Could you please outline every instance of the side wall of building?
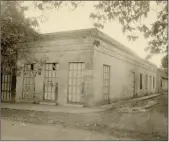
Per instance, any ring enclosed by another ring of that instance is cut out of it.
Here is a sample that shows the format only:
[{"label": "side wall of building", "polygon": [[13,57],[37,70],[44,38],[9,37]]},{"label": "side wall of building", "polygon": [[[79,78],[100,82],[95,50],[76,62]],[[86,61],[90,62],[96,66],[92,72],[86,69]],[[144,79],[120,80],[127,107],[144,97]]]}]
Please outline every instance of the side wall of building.
[{"label": "side wall of building", "polygon": [[164,78],[162,80],[162,90],[163,92],[167,92],[168,90],[168,79]]},{"label": "side wall of building", "polygon": [[157,83],[158,93],[161,93],[169,91],[168,90],[168,74],[165,72],[159,69],[157,71],[157,76],[158,82]]},{"label": "side wall of building", "polygon": [[[100,46],[99,47],[95,47],[94,56],[94,100],[96,105],[102,104],[104,103],[103,98],[103,65],[107,65],[110,66],[110,102],[123,99],[130,98],[134,96],[140,96],[150,94],[156,92],[156,69],[154,66],[146,64],[138,63],[140,62],[136,61],[138,59],[133,60],[134,58],[130,55],[127,54],[116,48],[111,45],[104,43],[106,42],[101,42]],[[133,92],[133,88],[132,90],[133,83],[132,74],[133,72],[135,77],[134,86],[134,95]],[[140,89],[140,74],[142,74],[142,89]],[[146,79],[146,74],[148,77],[148,82],[146,87],[145,83]],[[153,85],[153,76],[154,78],[154,88]],[[151,82],[150,80],[151,77]]]},{"label": "side wall of building", "polygon": [[[92,87],[93,81],[93,50],[92,41],[77,40],[73,40],[69,39],[70,40],[55,40],[41,41],[30,44],[29,45],[29,51],[32,55],[28,55],[28,61],[29,59],[32,64],[36,59],[48,58],[47,59],[46,63],[58,63],[59,65],[58,78],[58,92],[57,103],[62,105],[67,103],[68,87],[68,83],[69,63],[72,62],[84,62],[85,64],[84,79],[85,77],[85,89],[84,94],[85,92],[84,102],[87,106],[91,106],[92,104],[93,86]],[[25,99],[22,97],[23,89],[23,69],[21,73],[17,78],[17,87],[16,89],[17,93],[16,100],[17,102],[22,101],[27,101],[31,102],[35,100],[37,101],[41,101],[43,100],[44,90],[44,70],[43,70],[41,75],[36,75],[35,80],[35,98],[30,100],[31,99]],[[23,59],[18,61],[18,62],[22,62],[22,64],[24,64],[28,62],[24,59]],[[20,49],[20,53],[21,55],[24,49]]]}]

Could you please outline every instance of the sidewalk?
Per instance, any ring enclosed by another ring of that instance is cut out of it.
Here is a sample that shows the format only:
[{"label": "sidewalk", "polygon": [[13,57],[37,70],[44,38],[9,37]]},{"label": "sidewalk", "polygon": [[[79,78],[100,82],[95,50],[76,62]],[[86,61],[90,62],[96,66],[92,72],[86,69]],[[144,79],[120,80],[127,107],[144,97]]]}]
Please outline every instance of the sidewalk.
[{"label": "sidewalk", "polygon": [[156,97],[162,95],[160,94],[151,94],[153,95],[144,96],[136,98],[130,99],[131,100],[118,101],[118,102],[105,105],[103,105],[96,108],[104,109],[107,109],[114,108],[121,105],[131,103],[138,101],[145,100]]},{"label": "sidewalk", "polygon": [[9,103],[1,103],[1,108],[7,108],[12,109],[25,110],[42,111],[56,112],[65,113],[79,113],[77,114],[84,113],[91,113],[103,111],[108,110],[108,109],[116,107],[123,104],[131,103],[136,101],[149,99],[160,95],[162,94],[152,94],[154,95],[144,96],[139,98],[129,99],[131,100],[119,101],[119,102],[106,105],[98,106],[100,107],[89,108],[85,107],[81,108],[74,107],[62,106],[53,106],[49,105],[39,104],[17,103],[13,104]]},{"label": "sidewalk", "polygon": [[7,103],[1,103],[0,108],[18,109],[19,110],[26,110],[41,111],[57,112],[62,113],[79,113],[77,114],[82,113],[90,113],[104,111],[107,109],[99,108],[80,108],[76,107],[60,106],[55,106],[40,104],[34,104],[24,103],[26,104],[22,103],[13,103],[15,104]]}]

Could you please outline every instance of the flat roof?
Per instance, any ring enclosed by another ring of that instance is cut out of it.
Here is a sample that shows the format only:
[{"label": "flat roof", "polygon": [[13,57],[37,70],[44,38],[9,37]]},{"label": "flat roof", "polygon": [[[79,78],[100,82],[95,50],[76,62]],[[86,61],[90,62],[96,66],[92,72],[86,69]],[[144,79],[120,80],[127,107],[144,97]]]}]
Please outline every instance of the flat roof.
[{"label": "flat roof", "polygon": [[45,39],[58,38],[62,37],[67,36],[71,38],[71,37],[75,37],[81,35],[81,36],[85,34],[88,35],[94,36],[101,39],[101,40],[105,40],[104,41],[109,43],[113,45],[115,45],[115,47],[137,58],[141,61],[145,63],[147,63],[154,66],[155,68],[156,66],[156,65],[138,56],[136,53],[126,46],[122,44],[113,38],[104,33],[99,30],[95,28],[91,28],[87,29],[73,30],[66,31],[54,32],[50,33],[46,33],[40,34],[40,38],[34,41],[37,41],[41,39]]}]

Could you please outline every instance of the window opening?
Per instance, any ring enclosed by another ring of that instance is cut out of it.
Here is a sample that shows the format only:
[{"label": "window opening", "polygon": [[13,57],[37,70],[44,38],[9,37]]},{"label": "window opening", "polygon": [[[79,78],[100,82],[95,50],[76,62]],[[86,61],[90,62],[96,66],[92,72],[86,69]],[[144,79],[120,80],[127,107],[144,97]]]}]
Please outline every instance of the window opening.
[{"label": "window opening", "polygon": [[142,89],[142,74],[140,74],[140,89]]},{"label": "window opening", "polygon": [[32,63],[31,65],[31,69],[33,72],[34,68],[34,65]]},{"label": "window opening", "polygon": [[54,62],[52,65],[53,70],[56,70],[56,64]]}]

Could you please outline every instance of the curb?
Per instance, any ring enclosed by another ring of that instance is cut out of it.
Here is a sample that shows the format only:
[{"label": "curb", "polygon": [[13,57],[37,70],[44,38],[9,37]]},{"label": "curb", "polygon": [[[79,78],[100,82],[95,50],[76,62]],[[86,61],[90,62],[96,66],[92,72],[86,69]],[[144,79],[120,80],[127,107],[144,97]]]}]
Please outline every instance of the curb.
[{"label": "curb", "polygon": [[132,99],[119,102],[110,104],[108,105],[98,107],[96,108],[103,109],[110,109],[115,108],[121,105],[131,103],[137,101],[147,100],[158,96],[161,96],[161,94],[155,94],[153,95],[140,97],[138,98],[134,98]]}]

